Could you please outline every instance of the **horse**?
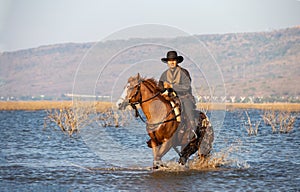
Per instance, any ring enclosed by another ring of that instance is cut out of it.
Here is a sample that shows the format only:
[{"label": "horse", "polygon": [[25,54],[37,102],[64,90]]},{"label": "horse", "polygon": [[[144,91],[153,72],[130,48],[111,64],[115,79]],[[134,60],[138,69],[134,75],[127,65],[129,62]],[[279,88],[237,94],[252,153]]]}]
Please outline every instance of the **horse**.
[{"label": "horse", "polygon": [[[148,147],[152,148],[153,156],[153,168],[156,169],[165,166],[160,159],[173,147],[179,156],[179,164],[184,165],[187,161],[189,157],[198,151],[198,156],[202,156],[205,157],[209,155],[212,147],[213,137],[213,130],[208,118],[203,112],[195,111],[198,115],[198,124],[195,129],[189,130],[185,127],[185,124],[180,117],[182,116],[180,108],[180,102],[174,90],[163,94],[158,86],[157,81],[152,78],[144,79],[138,74],[135,76],[129,77],[127,84],[120,98],[117,102],[117,106],[120,110],[124,110],[130,104],[136,112],[136,117],[140,117],[146,124],[146,129],[150,139],[147,143]],[[143,120],[136,107],[139,104],[147,120]],[[181,152],[176,147],[181,146]]]}]

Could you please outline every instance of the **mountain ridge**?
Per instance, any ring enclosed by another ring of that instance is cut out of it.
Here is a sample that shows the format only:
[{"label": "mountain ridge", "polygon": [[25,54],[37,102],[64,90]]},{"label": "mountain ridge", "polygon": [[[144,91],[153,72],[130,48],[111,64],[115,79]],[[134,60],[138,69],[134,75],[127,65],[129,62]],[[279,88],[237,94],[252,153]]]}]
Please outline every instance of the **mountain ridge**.
[{"label": "mountain ridge", "polygon": [[[195,35],[210,51],[214,56],[221,69],[224,81],[227,96],[300,96],[300,89],[297,83],[300,82],[300,66],[298,61],[300,61],[300,26],[294,27],[266,32],[236,33],[219,34]],[[54,98],[59,98],[66,93],[72,93],[74,78],[77,69],[86,53],[90,50],[95,43],[89,42],[87,43],[68,43],[42,46],[18,51],[0,53],[0,96],[5,97],[28,97],[41,95],[45,95]],[[139,42],[139,38],[135,39],[121,40],[112,40],[104,42],[100,42],[100,46],[104,46],[108,52],[113,52],[117,46],[121,46],[125,47],[135,42]],[[173,40],[192,49],[194,42],[187,37],[178,37]],[[126,62],[134,62],[134,51],[131,56]],[[157,41],[167,41],[165,38]],[[113,79],[107,83],[113,82]]]}]

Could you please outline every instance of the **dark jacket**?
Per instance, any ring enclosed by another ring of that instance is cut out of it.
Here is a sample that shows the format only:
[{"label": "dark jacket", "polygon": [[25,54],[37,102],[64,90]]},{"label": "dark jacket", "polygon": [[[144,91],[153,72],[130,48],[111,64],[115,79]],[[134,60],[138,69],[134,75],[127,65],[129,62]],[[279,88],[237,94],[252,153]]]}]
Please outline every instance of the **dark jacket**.
[{"label": "dark jacket", "polygon": [[163,83],[166,82],[172,84],[173,88],[177,93],[180,96],[178,97],[183,96],[188,94],[192,94],[191,83],[191,78],[189,72],[185,69],[179,66],[172,70],[170,68],[163,72],[160,78],[159,82],[159,86],[163,91]]}]

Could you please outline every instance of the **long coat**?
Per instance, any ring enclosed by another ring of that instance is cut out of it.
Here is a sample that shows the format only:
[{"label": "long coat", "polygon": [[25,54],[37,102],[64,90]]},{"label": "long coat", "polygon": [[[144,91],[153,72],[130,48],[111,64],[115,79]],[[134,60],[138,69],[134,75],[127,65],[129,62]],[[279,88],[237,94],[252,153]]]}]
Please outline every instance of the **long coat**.
[{"label": "long coat", "polygon": [[186,114],[190,121],[194,119],[194,109],[196,108],[195,104],[195,100],[193,96],[192,97],[191,78],[189,72],[185,69],[179,66],[175,67],[177,68],[172,69],[170,68],[163,72],[160,78],[159,83],[159,87],[163,89],[163,86],[164,82],[169,82],[167,83],[172,84],[173,89],[175,90],[179,97],[183,108],[183,112]]}]

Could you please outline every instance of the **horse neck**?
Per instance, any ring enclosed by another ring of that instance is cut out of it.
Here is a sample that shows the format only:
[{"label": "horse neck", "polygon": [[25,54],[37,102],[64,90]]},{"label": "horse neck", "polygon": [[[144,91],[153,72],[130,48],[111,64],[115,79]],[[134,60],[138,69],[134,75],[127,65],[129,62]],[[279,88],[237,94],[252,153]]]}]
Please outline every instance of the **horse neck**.
[{"label": "horse neck", "polygon": [[166,100],[166,98],[160,94],[159,95],[160,90],[156,87],[156,83],[152,82],[152,80],[148,80],[151,82],[148,82],[147,80],[142,83],[144,91],[142,89],[141,92],[142,100],[144,101],[150,99],[151,97],[155,97],[152,99],[158,99],[164,103],[168,104],[169,102],[169,100]]},{"label": "horse neck", "polygon": [[[141,91],[142,101],[145,101],[147,102],[143,102],[141,105],[141,107],[145,115],[148,120],[155,116],[155,114],[150,114],[150,108],[153,107],[153,101],[155,101],[155,105],[157,105],[157,102],[161,102],[161,105],[166,105],[166,104],[163,98],[159,94],[156,98],[155,96],[158,92],[155,87],[154,87],[149,83],[145,82],[141,84]],[[151,97],[152,99],[150,99]],[[147,100],[149,99],[151,100]]]},{"label": "horse neck", "polygon": [[142,85],[141,88],[141,96],[143,101],[150,99],[150,98],[155,96],[157,94],[158,90],[149,83],[146,81],[145,81],[140,85]]}]

